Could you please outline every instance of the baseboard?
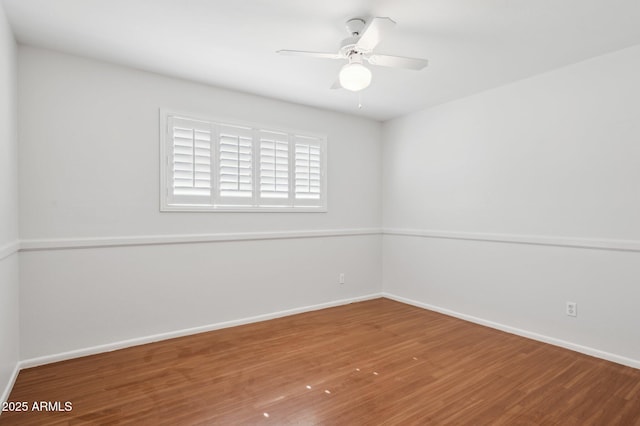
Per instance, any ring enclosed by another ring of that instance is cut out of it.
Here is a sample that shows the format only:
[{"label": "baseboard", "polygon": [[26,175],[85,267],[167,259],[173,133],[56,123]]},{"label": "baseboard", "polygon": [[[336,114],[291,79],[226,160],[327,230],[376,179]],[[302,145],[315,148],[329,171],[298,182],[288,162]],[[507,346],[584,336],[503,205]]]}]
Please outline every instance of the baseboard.
[{"label": "baseboard", "polygon": [[247,324],[293,315],[333,307],[379,298],[383,297],[381,292],[367,295],[344,299],[313,305],[249,317],[241,319],[217,323],[142,337],[105,344],[56,354],[22,360],[19,364],[19,369],[24,369],[57,362],[126,348],[169,339],[191,335],[215,330]]},{"label": "baseboard", "polygon": [[640,360],[633,359],[585,346],[548,336],[525,330],[492,321],[465,314],[437,306],[402,297],[389,293],[383,292],[382,297],[425,309],[433,311],[506,332],[574,351],[623,365],[635,368],[640,370]]},{"label": "baseboard", "polygon": [[[17,363],[14,368],[13,372],[0,398],[0,405],[3,405],[6,400],[7,402],[18,375],[21,368],[19,363]],[[2,412],[0,408],[0,416]]]}]

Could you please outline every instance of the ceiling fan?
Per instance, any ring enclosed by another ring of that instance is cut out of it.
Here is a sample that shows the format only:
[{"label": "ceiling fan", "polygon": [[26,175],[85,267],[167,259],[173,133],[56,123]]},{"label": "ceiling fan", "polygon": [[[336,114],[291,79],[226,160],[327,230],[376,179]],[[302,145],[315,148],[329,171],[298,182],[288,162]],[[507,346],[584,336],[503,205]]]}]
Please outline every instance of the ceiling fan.
[{"label": "ceiling fan", "polygon": [[353,91],[359,91],[369,86],[372,76],[371,72],[363,63],[368,63],[372,65],[417,70],[423,69],[429,62],[425,59],[404,57],[378,54],[372,52],[389,30],[395,26],[396,22],[387,17],[374,17],[367,22],[360,18],[354,18],[346,21],[346,28],[350,36],[342,41],[340,48],[337,53],[329,53],[289,50],[278,50],[277,53],[284,55],[301,56],[330,59],[340,59],[349,61],[341,69],[338,80],[333,84],[332,89],[344,88]]}]

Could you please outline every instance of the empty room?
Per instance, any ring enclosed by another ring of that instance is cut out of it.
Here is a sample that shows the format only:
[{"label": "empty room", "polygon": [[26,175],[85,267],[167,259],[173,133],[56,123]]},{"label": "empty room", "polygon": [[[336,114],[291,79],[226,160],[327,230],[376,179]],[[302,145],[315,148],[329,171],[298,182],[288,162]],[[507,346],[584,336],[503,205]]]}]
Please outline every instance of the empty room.
[{"label": "empty room", "polygon": [[132,424],[143,425],[486,425],[640,425],[640,148],[640,2],[633,0],[331,0],[319,2],[292,0],[0,0],[0,425]]}]

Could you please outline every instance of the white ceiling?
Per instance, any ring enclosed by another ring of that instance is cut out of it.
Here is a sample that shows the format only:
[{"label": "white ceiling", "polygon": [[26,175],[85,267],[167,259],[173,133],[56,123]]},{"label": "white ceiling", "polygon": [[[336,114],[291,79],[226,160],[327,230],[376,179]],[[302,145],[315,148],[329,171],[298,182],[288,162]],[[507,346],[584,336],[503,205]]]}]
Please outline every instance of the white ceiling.
[{"label": "white ceiling", "polygon": [[[232,0],[2,0],[18,41],[25,44],[40,46],[223,87],[318,107],[356,114],[379,120],[384,120],[471,94],[612,51],[640,43],[640,0]],[[276,49],[291,49],[336,52],[342,39],[347,36],[343,23],[350,17],[389,16],[397,22],[396,28],[377,46],[378,53],[428,58],[431,65],[420,72],[373,67],[373,83],[362,94],[363,109],[357,109],[358,95],[344,90],[329,90],[343,62],[337,61],[276,55]]]}]

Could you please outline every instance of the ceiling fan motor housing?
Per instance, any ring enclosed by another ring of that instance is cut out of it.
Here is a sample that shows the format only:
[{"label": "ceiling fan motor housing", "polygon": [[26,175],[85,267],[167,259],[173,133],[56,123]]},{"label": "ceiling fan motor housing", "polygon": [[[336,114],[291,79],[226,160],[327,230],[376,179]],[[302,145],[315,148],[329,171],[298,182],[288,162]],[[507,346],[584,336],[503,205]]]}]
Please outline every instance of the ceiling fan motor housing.
[{"label": "ceiling fan motor housing", "polygon": [[358,37],[349,37],[342,41],[339,53],[344,57],[347,58],[355,54],[364,55],[362,54],[368,53],[363,50],[356,47],[356,44],[358,40]]}]

